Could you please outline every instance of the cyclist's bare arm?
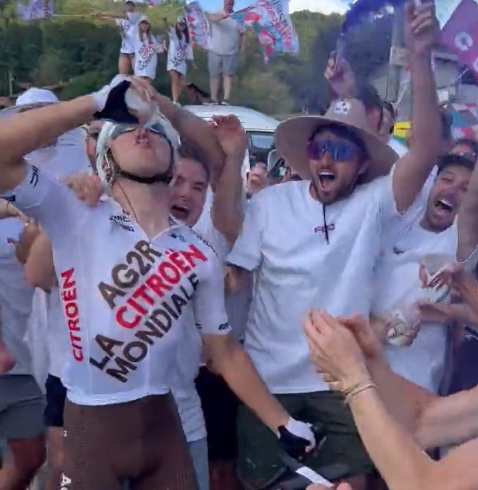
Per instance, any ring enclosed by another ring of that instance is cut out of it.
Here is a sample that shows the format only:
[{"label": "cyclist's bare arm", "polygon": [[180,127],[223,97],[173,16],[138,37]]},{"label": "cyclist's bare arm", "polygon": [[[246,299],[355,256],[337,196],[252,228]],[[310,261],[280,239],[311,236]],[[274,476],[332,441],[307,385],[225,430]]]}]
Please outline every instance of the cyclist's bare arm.
[{"label": "cyclist's bare arm", "polygon": [[458,237],[457,258],[459,262],[465,261],[472,255],[478,244],[478,168],[475,167],[468,185],[468,189],[464,197],[460,208],[460,212],[457,219],[458,229]]},{"label": "cyclist's bare arm", "polygon": [[52,287],[56,287],[57,283],[54,266],[52,250],[50,241],[46,235],[41,234],[34,241],[27,259],[24,269],[25,278],[28,284],[33,287],[38,287],[46,291],[50,291]]},{"label": "cyclist's bare arm", "polygon": [[203,338],[207,350],[210,355],[214,371],[221,375],[235,394],[252,410],[253,410],[262,421],[266,425],[276,434],[279,427],[288,423],[289,416],[282,406],[268,391],[251,362],[249,357],[235,340],[232,334],[222,336],[205,334]]},{"label": "cyclist's bare arm", "polygon": [[[476,454],[478,450],[478,440],[468,442],[437,463],[431,460],[416,443],[411,435],[399,425],[388,412],[381,400],[376,390],[369,389],[351,398],[350,405],[354,419],[362,440],[371,458],[390,490],[437,490],[472,490],[478,488],[478,465],[476,465]],[[407,399],[402,399],[402,403],[408,403]]]},{"label": "cyclist's bare arm", "polygon": [[385,363],[379,361],[369,364],[369,370],[378,388],[380,397],[387,409],[403,427],[407,428],[413,435],[422,448],[433,448],[460,443],[478,436],[478,388],[468,391],[464,391],[448,397],[437,397],[427,392],[416,385],[393,373]]},{"label": "cyclist's bare arm", "polygon": [[23,179],[25,175],[25,167],[24,156],[48,144],[64,133],[91,121],[97,109],[94,99],[88,95],[74,100],[53,105],[14,115],[6,120],[0,120],[0,146],[9,150],[0,152],[0,192],[11,190],[17,186]]},{"label": "cyclist's bare arm", "polygon": [[190,145],[201,154],[201,161],[208,165],[211,176],[212,183],[217,182],[220,177],[224,167],[225,155],[220,145],[217,140],[212,128],[207,122],[187,110],[173,104],[170,99],[157,93],[155,93],[155,100],[160,110],[171,123],[176,130],[180,135],[182,144]]}]

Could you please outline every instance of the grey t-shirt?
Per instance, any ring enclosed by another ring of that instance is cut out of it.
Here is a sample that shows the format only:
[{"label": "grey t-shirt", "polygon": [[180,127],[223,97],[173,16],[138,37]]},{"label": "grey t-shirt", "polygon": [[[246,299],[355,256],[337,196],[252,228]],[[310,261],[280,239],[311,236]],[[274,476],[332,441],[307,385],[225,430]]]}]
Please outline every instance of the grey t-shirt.
[{"label": "grey t-shirt", "polygon": [[210,22],[211,27],[210,34],[210,51],[222,56],[227,56],[237,54],[240,48],[240,36],[244,31],[243,25],[235,20],[231,17],[217,22]]}]

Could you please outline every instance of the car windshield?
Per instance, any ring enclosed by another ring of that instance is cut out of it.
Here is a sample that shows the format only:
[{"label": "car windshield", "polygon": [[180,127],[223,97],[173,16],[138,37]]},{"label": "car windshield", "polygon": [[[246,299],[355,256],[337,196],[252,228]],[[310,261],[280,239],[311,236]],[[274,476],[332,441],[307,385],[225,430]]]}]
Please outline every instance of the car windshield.
[{"label": "car windshield", "polygon": [[248,132],[250,137],[252,150],[256,150],[268,151],[272,147],[274,139],[274,132]]}]

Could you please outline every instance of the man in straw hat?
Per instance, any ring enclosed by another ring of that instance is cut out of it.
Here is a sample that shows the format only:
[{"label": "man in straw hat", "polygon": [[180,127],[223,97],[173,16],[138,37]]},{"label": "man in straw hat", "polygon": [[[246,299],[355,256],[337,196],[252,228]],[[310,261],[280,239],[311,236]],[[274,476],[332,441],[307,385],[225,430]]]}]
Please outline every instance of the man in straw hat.
[{"label": "man in straw hat", "polygon": [[[284,122],[276,129],[276,149],[305,180],[270,187],[255,196],[249,204],[242,231],[228,259],[236,276],[255,271],[255,290],[246,332],[245,347],[267,386],[292,414],[300,413],[311,422],[324,422],[328,439],[312,466],[335,462],[348,464],[352,471],[354,488],[363,488],[365,477],[373,467],[357,435],[353,422],[341,396],[327,392],[327,386],[309,363],[307,344],[302,336],[300,321],[306,311],[312,307],[325,309],[334,316],[348,315],[358,311],[368,315],[370,311],[373,271],[383,243],[407,224],[407,211],[422,188],[437,159],[440,135],[439,109],[430,57],[438,32],[433,4],[427,2],[420,6],[408,5],[406,21],[407,42],[412,56],[413,122],[418,141],[390,172],[398,156],[368,125],[364,105],[354,98],[334,102],[324,116],[302,116]],[[270,477],[278,463],[276,444],[252,413],[244,408],[239,414],[239,475],[253,483]]]}]

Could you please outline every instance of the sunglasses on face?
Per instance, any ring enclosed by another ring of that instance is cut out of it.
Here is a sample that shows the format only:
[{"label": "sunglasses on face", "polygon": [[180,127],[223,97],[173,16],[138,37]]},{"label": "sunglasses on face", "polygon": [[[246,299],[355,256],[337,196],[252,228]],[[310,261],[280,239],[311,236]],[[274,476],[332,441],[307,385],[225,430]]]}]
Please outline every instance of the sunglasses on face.
[{"label": "sunglasses on face", "polygon": [[[148,129],[150,133],[156,134],[166,139],[168,139],[165,131],[163,127],[160,123],[156,123],[144,127]],[[113,135],[113,139],[116,139],[119,135],[136,131],[138,128],[138,126],[122,126],[117,128]]]},{"label": "sunglasses on face", "polygon": [[320,139],[309,140],[307,150],[309,159],[314,160],[320,160],[327,153],[333,161],[338,162],[348,161],[363,154],[362,150],[352,143],[343,141],[334,141],[326,139]]}]

